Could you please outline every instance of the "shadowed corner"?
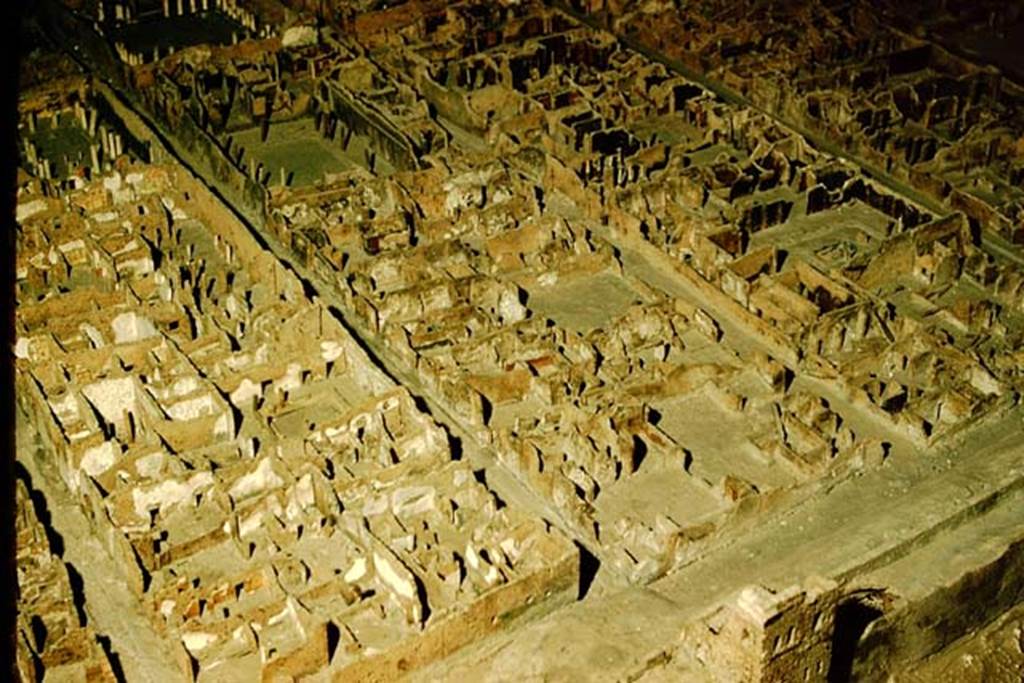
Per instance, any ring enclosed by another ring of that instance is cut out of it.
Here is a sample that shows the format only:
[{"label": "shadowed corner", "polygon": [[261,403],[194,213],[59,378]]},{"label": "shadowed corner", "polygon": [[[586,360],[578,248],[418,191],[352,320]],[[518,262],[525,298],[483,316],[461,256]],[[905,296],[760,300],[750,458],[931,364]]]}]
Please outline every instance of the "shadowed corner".
[{"label": "shadowed corner", "polygon": [[584,546],[580,543],[576,541],[576,545],[579,552],[579,583],[577,595],[577,600],[582,600],[587,597],[600,569],[600,560]]},{"label": "shadowed corner", "polygon": [[860,642],[870,624],[884,615],[881,609],[867,600],[857,597],[853,597],[839,604],[836,610],[832,643],[832,655],[827,675],[827,683],[847,683],[853,680],[852,676],[858,648]]}]

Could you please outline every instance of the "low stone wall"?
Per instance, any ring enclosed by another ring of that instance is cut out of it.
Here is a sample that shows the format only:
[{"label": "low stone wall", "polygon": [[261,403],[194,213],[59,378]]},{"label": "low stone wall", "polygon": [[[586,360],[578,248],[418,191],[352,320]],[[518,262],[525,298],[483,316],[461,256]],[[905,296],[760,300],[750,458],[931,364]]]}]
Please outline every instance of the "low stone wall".
[{"label": "low stone wall", "polygon": [[444,616],[435,622],[419,637],[408,639],[384,653],[359,659],[335,673],[334,681],[359,681],[373,683],[397,680],[412,671],[424,667],[501,628],[531,607],[530,596],[545,595],[548,601],[554,599],[555,594],[562,594],[566,600],[579,583],[579,558],[577,553],[571,553],[545,569],[499,587],[475,600],[467,610]]}]

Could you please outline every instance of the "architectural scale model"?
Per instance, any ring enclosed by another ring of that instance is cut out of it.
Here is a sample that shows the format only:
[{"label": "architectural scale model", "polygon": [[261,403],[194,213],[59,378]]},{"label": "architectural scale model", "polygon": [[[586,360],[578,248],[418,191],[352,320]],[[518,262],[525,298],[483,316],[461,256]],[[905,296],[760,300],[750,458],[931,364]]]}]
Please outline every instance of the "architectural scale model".
[{"label": "architectural scale model", "polygon": [[16,274],[18,669],[24,681],[946,681],[1019,681],[1024,662],[1024,71],[1013,55],[1024,12],[1011,2],[673,0],[38,0],[22,27]]}]

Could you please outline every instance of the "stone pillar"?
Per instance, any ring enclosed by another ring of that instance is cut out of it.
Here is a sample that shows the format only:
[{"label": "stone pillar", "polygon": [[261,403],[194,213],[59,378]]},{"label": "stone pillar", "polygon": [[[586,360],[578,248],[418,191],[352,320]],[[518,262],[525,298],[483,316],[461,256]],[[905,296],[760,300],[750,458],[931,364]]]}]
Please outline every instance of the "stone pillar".
[{"label": "stone pillar", "polygon": [[100,167],[99,154],[100,149],[98,144],[92,143],[94,144],[90,144],[91,166],[94,173],[98,172]]},{"label": "stone pillar", "polygon": [[162,5],[163,16],[166,18],[170,16],[170,0],[163,0]]},{"label": "stone pillar", "polygon": [[184,9],[183,0],[177,0],[177,13],[179,16],[184,14]]}]

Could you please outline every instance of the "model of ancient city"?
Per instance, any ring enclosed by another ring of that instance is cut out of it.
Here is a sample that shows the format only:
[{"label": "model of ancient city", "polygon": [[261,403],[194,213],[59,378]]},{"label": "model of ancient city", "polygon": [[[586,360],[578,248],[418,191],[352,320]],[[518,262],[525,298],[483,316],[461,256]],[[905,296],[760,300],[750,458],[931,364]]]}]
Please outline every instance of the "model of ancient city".
[{"label": "model of ancient city", "polygon": [[16,226],[16,322],[18,670],[24,681],[973,681],[1019,681],[1024,664],[1024,79],[1010,26],[1024,27],[1024,8],[1009,2],[671,0],[35,0],[21,25]]}]

